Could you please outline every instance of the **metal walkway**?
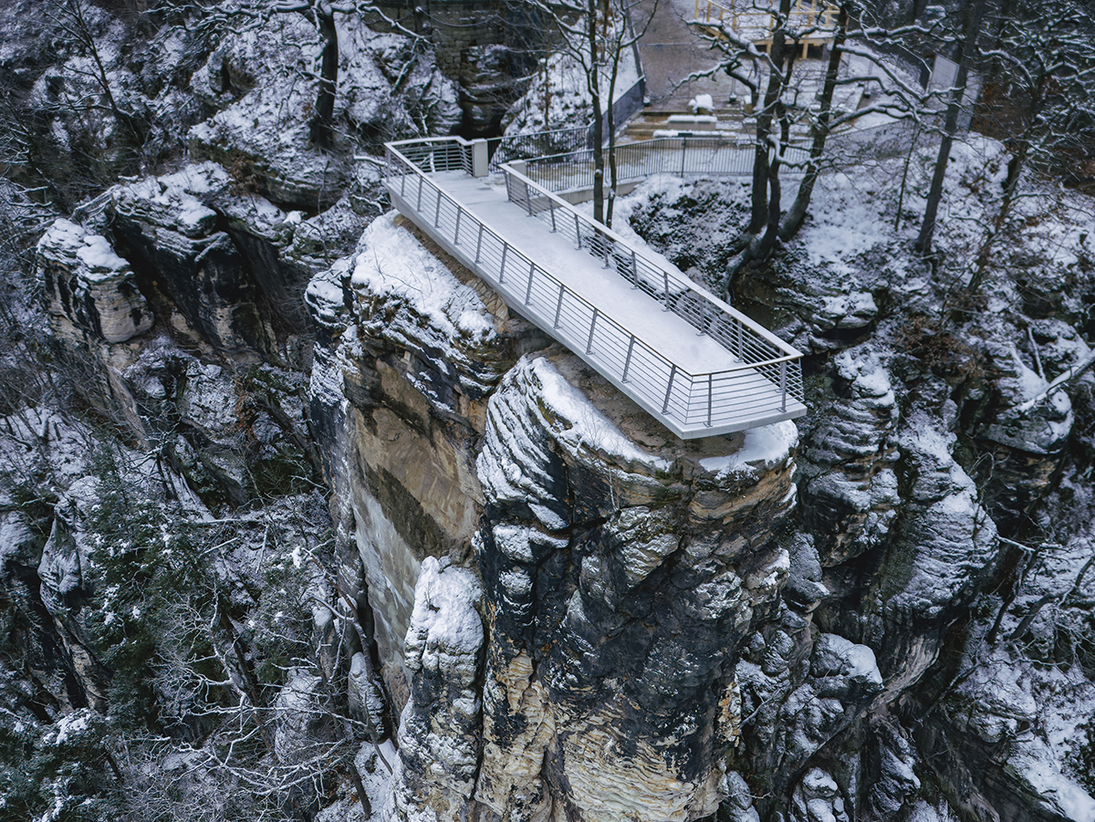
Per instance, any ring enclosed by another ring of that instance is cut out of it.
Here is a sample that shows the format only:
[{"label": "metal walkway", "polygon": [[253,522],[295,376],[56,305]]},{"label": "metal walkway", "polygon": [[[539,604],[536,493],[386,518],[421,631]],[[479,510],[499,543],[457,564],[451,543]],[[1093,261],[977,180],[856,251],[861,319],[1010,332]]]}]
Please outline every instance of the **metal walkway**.
[{"label": "metal walkway", "polygon": [[510,307],[564,344],[675,434],[686,439],[729,433],[804,415],[799,352],[689,280],[667,261],[628,243],[522,173],[519,164],[503,164],[501,177],[473,176],[473,171],[486,172],[486,156],[474,157],[478,147],[457,137],[388,143],[385,183],[397,208],[451,254],[495,289]]}]

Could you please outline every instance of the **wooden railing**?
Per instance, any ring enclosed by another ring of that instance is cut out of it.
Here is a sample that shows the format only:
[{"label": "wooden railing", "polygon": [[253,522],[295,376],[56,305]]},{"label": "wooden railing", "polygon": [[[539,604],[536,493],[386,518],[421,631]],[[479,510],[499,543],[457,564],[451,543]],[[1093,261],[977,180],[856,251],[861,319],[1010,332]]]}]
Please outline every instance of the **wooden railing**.
[{"label": "wooden railing", "polygon": [[[728,28],[741,37],[759,45],[770,46],[777,23],[777,15],[770,9],[756,0],[746,0],[742,2],[711,0],[696,0],[694,23],[708,30],[712,36],[719,36],[724,28]],[[793,5],[783,28],[790,42],[801,43],[803,59],[807,56],[807,46],[820,45],[833,39],[838,10],[835,5],[815,0],[799,0]]]},{"label": "wooden railing", "polygon": [[510,200],[547,223],[561,241],[569,241],[654,300],[730,352],[739,364],[713,372],[690,372],[651,345],[629,317],[618,315],[614,306],[594,304],[509,243],[506,238],[476,218],[429,175],[438,171],[466,171],[470,166],[470,145],[459,137],[386,143],[386,184],[394,202],[448,250],[501,293],[506,302],[572,350],[680,437],[689,438],[732,432],[804,414],[800,352],[692,282],[675,269],[658,262],[509,165],[502,167]]}]

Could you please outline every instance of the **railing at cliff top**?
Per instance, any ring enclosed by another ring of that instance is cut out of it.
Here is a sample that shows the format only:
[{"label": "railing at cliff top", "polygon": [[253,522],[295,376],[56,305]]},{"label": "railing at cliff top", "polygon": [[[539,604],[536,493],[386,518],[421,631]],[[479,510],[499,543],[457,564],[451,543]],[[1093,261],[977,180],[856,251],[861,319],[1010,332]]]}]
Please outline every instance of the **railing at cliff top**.
[{"label": "railing at cliff top", "polygon": [[488,139],[489,167],[490,172],[496,172],[503,163],[519,160],[526,160],[542,156],[568,153],[589,148],[589,131],[587,127],[577,127],[525,134],[519,134]]},{"label": "railing at cliff top", "polygon": [[386,183],[391,193],[428,224],[422,226],[462,257],[516,308],[581,356],[647,410],[684,438],[730,432],[788,417],[791,404],[801,408],[803,390],[799,352],[733,308],[697,286],[674,269],[656,261],[513,168],[502,166],[511,200],[552,225],[553,230],[593,256],[596,260],[729,351],[742,364],[713,372],[691,373],[667,358],[629,329],[626,318],[618,317],[582,297],[471,214],[428,176],[433,171],[467,171],[472,164],[470,144],[457,137],[386,144]]},{"label": "railing at cliff top", "polygon": [[[752,176],[755,148],[751,142],[745,143],[716,136],[683,135],[675,137],[664,137],[616,146],[617,185],[640,181],[656,174],[736,176],[747,177]],[[594,172],[593,153],[588,148],[525,160],[525,174],[536,183],[553,192],[593,188]],[[792,175],[803,172],[809,159],[809,149],[804,146],[793,145],[785,147],[782,158]],[[606,154],[606,181],[608,174]]]}]

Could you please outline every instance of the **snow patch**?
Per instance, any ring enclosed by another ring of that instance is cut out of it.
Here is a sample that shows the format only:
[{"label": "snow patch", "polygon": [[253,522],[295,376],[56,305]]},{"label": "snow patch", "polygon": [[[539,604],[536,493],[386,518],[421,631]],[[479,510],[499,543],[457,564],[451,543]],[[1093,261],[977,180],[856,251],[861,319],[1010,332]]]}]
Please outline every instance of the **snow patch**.
[{"label": "snow patch", "polygon": [[723,477],[744,473],[751,473],[754,469],[788,460],[798,443],[798,429],[794,422],[790,420],[747,430],[744,442],[739,450],[726,456],[708,458],[699,460],[701,468]]}]

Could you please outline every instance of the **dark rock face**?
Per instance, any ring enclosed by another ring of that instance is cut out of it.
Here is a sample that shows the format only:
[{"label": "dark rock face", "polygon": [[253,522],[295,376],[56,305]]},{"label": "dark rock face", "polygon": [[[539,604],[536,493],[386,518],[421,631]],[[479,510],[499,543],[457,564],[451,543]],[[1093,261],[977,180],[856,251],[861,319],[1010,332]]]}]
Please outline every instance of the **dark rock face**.
[{"label": "dark rock face", "polygon": [[122,251],[144,275],[148,287],[164,293],[190,326],[220,351],[239,355],[247,351],[269,352],[274,348],[272,334],[260,316],[257,304],[256,285],[249,272],[247,259],[239,252],[215,211],[204,204],[189,189],[201,191],[227,187],[229,180],[222,170],[210,164],[168,179],[154,180],[116,190],[109,211],[110,224]]},{"label": "dark rock face", "polygon": [[128,263],[117,255],[105,238],[67,220],[58,220],[39,242],[40,269],[44,287],[49,299],[49,310],[56,323],[73,326],[67,336],[72,337],[74,332],[87,339],[118,343],[143,333],[152,326],[153,316],[136,284],[136,278]]},{"label": "dark rock face", "polygon": [[[697,819],[714,812],[721,795],[722,761],[739,736],[740,698],[732,666],[753,619],[772,608],[787,571],[788,556],[775,539],[791,507],[793,426],[765,432],[769,440],[758,445],[752,433],[730,457],[706,457],[669,444],[647,451],[636,448],[602,416],[574,416],[588,400],[571,385],[586,385],[586,395],[598,399],[608,387],[568,359],[555,366],[543,359],[523,362],[507,376],[491,403],[485,446],[478,463],[488,505],[479,562],[486,587],[491,634],[484,699],[484,756],[476,799],[502,818],[651,819]],[[718,444],[732,449],[740,437]]]}]

